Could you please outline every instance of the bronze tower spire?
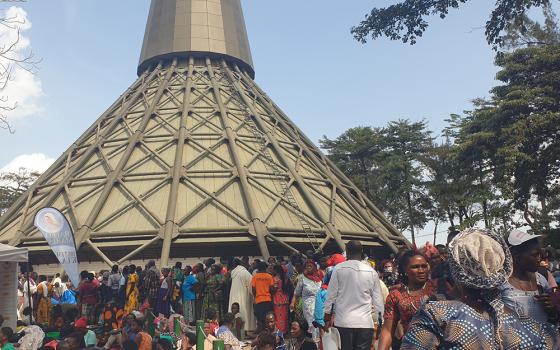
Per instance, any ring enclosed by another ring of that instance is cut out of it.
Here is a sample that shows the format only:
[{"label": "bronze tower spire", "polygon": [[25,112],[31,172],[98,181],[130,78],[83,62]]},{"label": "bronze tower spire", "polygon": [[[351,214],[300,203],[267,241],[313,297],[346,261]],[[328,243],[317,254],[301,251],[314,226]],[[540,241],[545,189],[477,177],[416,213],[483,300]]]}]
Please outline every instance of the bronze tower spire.
[{"label": "bronze tower spire", "polygon": [[151,65],[156,65],[161,59],[179,57],[200,57],[223,58],[227,61],[234,62],[253,77],[254,75],[252,59],[240,0],[154,0],[151,5],[145,32],[138,70],[139,74]]}]

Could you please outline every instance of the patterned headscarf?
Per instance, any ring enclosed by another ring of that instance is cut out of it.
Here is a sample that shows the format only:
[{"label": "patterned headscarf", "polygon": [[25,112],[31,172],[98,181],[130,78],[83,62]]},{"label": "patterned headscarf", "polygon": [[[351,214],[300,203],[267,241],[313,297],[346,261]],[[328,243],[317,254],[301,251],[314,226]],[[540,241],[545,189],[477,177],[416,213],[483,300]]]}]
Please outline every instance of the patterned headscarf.
[{"label": "patterned headscarf", "polygon": [[455,282],[467,288],[481,290],[481,296],[492,308],[492,318],[495,325],[496,339],[500,344],[499,331],[504,305],[501,299],[501,294],[498,288],[508,280],[513,270],[513,266],[511,254],[503,237],[488,230],[471,228],[461,232],[449,243],[449,265]]}]

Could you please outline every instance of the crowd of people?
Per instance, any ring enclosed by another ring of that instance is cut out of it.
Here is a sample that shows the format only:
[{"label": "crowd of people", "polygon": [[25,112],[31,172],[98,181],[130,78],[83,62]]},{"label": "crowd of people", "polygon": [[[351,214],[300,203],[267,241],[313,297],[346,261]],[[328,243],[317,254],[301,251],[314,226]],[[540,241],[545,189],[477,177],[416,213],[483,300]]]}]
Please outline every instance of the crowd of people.
[{"label": "crowd of people", "polygon": [[539,237],[522,231],[513,231],[505,238],[488,230],[469,229],[449,234],[447,245],[427,245],[420,249],[405,250],[378,262],[364,255],[360,241],[348,241],[345,253],[324,256],[317,252],[295,253],[288,257],[271,257],[267,260],[242,258],[222,259],[218,262],[211,258],[192,266],[183,266],[180,262],[171,268],[157,268],[154,260],[143,266],[113,266],[111,270],[95,272],[82,271],[80,285],[72,286],[67,277],[58,274],[50,278],[32,273],[21,280],[18,329],[0,328],[1,350],[12,350],[14,344],[22,350],[78,350],[89,348],[135,350],[195,349],[196,320],[204,320],[205,349],[212,349],[213,340],[222,339],[227,349],[329,350],[412,349],[560,349],[558,327],[560,304],[556,291],[560,268],[554,249],[541,249]]}]

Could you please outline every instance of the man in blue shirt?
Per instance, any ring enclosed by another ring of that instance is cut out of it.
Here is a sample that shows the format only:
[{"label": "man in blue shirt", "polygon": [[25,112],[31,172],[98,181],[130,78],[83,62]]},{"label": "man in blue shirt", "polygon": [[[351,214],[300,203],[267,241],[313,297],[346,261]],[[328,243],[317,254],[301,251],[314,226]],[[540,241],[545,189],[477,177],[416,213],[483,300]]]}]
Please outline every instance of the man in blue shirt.
[{"label": "man in blue shirt", "polygon": [[196,293],[193,288],[198,284],[198,281],[195,274],[191,274],[192,270],[190,266],[186,266],[184,270],[184,279],[182,287],[183,316],[188,323],[195,322],[195,309]]}]

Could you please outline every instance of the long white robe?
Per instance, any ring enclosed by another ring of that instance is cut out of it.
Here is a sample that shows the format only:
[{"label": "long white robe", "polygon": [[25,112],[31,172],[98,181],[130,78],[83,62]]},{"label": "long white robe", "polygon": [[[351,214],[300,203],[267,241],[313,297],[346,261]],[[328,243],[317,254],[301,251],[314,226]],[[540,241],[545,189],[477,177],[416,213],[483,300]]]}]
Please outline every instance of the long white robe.
[{"label": "long white robe", "polygon": [[[31,279],[29,279],[29,288],[28,286],[28,282],[26,281],[24,282],[23,289],[24,298],[23,303],[22,310],[22,312],[25,307],[31,306],[32,309],[33,307],[33,298],[37,291],[37,286],[35,282]],[[31,295],[31,305],[30,305],[29,304],[29,291]]]},{"label": "long white robe", "polygon": [[240,315],[245,322],[244,327],[245,331],[254,331],[256,328],[256,321],[253,309],[254,297],[253,299],[251,283],[252,276],[246,268],[240,265],[231,271],[231,282],[232,280],[229,302],[229,310],[231,313],[231,305],[236,302],[240,305]]},{"label": "long white robe", "polygon": [[[30,319],[29,316],[24,316],[23,313],[24,309],[30,306],[33,310],[34,306],[33,303],[34,295],[36,294],[37,290],[37,286],[35,282],[31,279],[29,279],[29,288],[27,280],[23,285],[23,304],[20,306],[19,313],[21,320],[28,321],[26,322],[30,323]],[[27,292],[31,292],[31,306],[29,303],[29,293]]]}]

